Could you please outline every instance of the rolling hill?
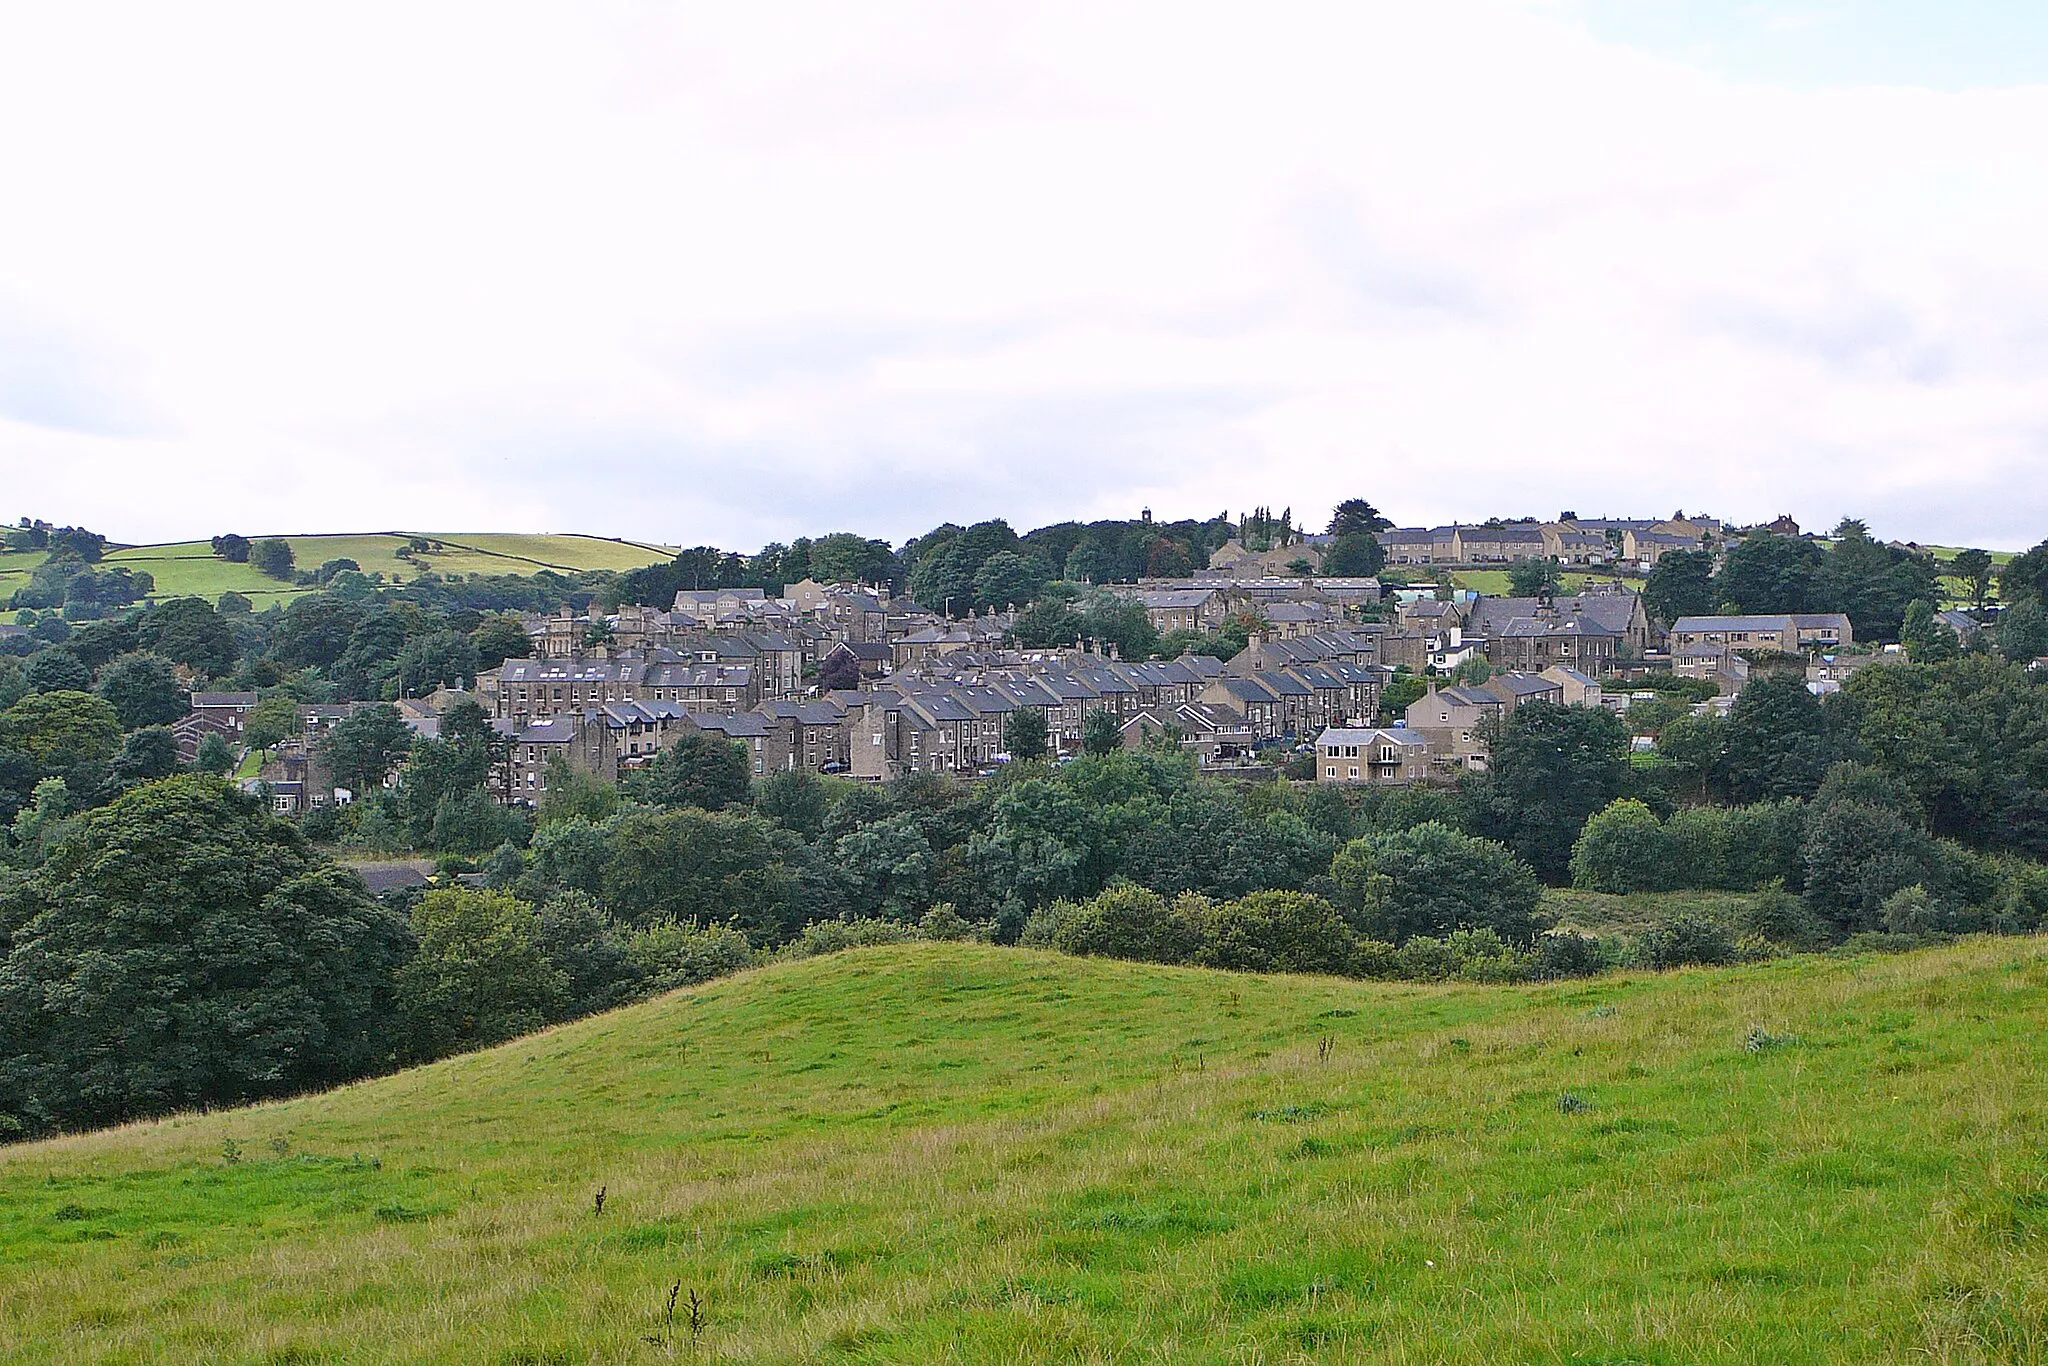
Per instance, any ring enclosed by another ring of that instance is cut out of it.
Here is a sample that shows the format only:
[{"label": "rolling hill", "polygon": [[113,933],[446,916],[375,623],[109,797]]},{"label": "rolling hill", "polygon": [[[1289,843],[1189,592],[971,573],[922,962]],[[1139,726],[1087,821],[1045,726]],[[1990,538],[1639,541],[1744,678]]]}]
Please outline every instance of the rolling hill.
[{"label": "rolling hill", "polygon": [[[529,574],[545,568],[564,571],[625,570],[668,560],[677,552],[671,548],[583,535],[534,535],[503,533],[405,533],[287,536],[300,569],[311,569],[336,558],[354,559],[365,573],[382,573],[388,582],[404,582],[426,571],[444,575],[489,574]],[[309,590],[286,585],[245,564],[231,563],[212,555],[207,541],[116,548],[105,554],[104,565],[150,572],[156,583],[155,597],[198,596],[212,598],[231,590],[249,596],[259,610],[270,602],[287,602]],[[399,558],[415,534],[433,543],[436,548],[409,558]],[[18,570],[22,581],[33,564],[25,562]],[[17,566],[0,562],[0,575]]]},{"label": "rolling hill", "polygon": [[1161,968],[975,946],[910,945],[773,966],[434,1066],[295,1101],[0,1150],[0,1356],[20,1360],[441,1361],[2041,1361],[2048,1353],[2048,944],[1977,939],[1895,958],[1791,959],[1742,969],[1615,977],[1538,988],[1418,987]]}]

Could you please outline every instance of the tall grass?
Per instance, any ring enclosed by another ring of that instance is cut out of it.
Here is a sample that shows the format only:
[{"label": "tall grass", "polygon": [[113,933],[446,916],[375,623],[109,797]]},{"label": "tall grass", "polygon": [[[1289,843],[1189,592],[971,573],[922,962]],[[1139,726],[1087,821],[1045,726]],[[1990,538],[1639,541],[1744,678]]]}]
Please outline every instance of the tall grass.
[{"label": "tall grass", "polygon": [[964,945],[908,944],[772,966],[461,1059],[299,1101],[0,1150],[0,1355],[19,1360],[898,1361],[2038,1361],[2048,1358],[2048,957],[2038,941],[1976,940],[1886,959],[1789,959],[1749,967],[1516,988],[1425,987],[1211,973]]}]

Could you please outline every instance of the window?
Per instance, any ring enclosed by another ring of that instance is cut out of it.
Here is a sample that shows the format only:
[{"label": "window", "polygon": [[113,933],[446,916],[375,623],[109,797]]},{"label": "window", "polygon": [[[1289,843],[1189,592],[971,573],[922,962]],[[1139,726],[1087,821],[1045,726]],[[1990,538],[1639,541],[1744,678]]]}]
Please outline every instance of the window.
[{"label": "window", "polygon": [[1358,779],[1360,775],[1360,769],[1354,765],[1349,767],[1349,777],[1354,780]]},{"label": "window", "polygon": [[1326,776],[1331,779],[1336,779],[1340,775],[1337,767],[1333,765],[1328,767],[1326,771]]}]

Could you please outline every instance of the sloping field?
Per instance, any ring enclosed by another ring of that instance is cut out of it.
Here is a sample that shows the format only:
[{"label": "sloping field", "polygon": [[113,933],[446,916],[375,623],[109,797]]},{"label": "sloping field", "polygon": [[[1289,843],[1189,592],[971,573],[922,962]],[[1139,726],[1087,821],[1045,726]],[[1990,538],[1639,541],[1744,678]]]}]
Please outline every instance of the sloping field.
[{"label": "sloping field", "polygon": [[0,1357],[41,1361],[337,1361],[2010,1362],[2048,1359],[2048,957],[2039,941],[1984,940],[1889,959],[1811,960],[1534,988],[1413,987],[1147,967],[974,946],[908,945],[772,967],[461,1059],[302,1101],[0,1151]]},{"label": "sloping field", "polygon": [[[287,536],[300,569],[314,569],[331,559],[352,559],[367,573],[382,573],[388,582],[406,582],[426,570],[445,575],[488,574],[530,574],[545,568],[567,571],[631,569],[673,558],[674,549],[583,535],[463,534],[417,533],[442,547],[406,560],[399,558],[414,533],[355,535]],[[271,601],[287,602],[307,591],[265,576],[250,565],[230,563],[212,555],[207,541],[133,547],[109,552],[105,563],[150,572],[156,579],[155,597],[196,596],[214,598],[230,590],[249,596],[259,609]]]}]

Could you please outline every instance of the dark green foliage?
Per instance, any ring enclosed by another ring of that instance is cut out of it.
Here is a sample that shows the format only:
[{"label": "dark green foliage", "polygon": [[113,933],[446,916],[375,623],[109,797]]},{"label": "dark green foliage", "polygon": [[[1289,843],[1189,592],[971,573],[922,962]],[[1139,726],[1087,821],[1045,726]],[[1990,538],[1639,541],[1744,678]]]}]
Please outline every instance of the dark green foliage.
[{"label": "dark green foliage", "polygon": [[138,653],[121,656],[101,669],[95,690],[114,707],[123,729],[130,730],[146,726],[167,725],[180,719],[189,711],[189,695],[180,684],[170,661],[154,654]]},{"label": "dark green foliage", "polygon": [[1644,932],[1639,941],[1638,950],[1646,966],[1662,969],[1691,965],[1714,965],[1737,961],[1740,954],[1728,929],[1719,922],[1704,916],[1682,914]]},{"label": "dark green foliage", "polygon": [[1743,689],[1729,715],[1724,736],[1725,783],[1732,798],[1739,804],[1811,795],[1839,753],[1819,699],[1807,690],[1803,677],[1792,673],[1769,672],[1753,677]]},{"label": "dark green foliage", "polygon": [[865,824],[839,838],[833,846],[835,862],[847,879],[848,905],[853,914],[902,921],[916,919],[932,901],[931,884],[933,853],[914,814],[901,813]]},{"label": "dark green foliage", "polygon": [[1100,885],[1099,846],[1101,834],[1095,811],[1065,786],[1045,779],[1029,778],[1012,785],[994,801],[989,834],[974,837],[975,864],[999,900],[1013,901],[1028,908],[1058,899],[1089,895]]},{"label": "dark green foliage", "polygon": [[1256,892],[1214,908],[1208,918],[1207,931],[1195,959],[1200,965],[1245,971],[1344,974],[1352,972],[1358,939],[1334,906],[1323,898],[1292,891]]},{"label": "dark green foliage", "polygon": [[379,704],[362,708],[333,727],[319,742],[319,750],[328,763],[338,784],[359,795],[378,789],[412,747],[413,736],[395,707]]},{"label": "dark green foliage", "polygon": [[184,597],[154,604],[141,613],[135,624],[136,647],[212,677],[222,677],[233,671],[239,652],[233,629],[221,613],[200,598]]},{"label": "dark green foliage", "polygon": [[2048,541],[2044,541],[2031,549],[2010,559],[1998,575],[2001,598],[2009,605],[2025,601],[2048,605]]},{"label": "dark green foliage", "polygon": [[1803,854],[1806,904],[1841,934],[1880,928],[1882,907],[1891,895],[1905,887],[1940,882],[1933,845],[1926,835],[1893,809],[1851,799],[1816,806],[1809,819]]},{"label": "dark green foliage", "polygon": [[1809,540],[1757,532],[1730,547],[1714,585],[1721,600],[1741,613],[1792,613],[1820,610],[1815,601],[1815,584],[1824,558],[1820,546]]},{"label": "dark green foliage", "polygon": [[1186,963],[1195,960],[1208,932],[1208,904],[1185,896],[1170,904],[1154,891],[1120,884],[1054,918],[1055,927],[1047,944],[1068,953],[1162,963]]},{"label": "dark green foliage", "polygon": [[30,758],[45,773],[55,773],[81,763],[105,762],[114,755],[122,732],[117,711],[104,699],[83,691],[61,690],[25,696],[0,714],[0,749],[16,751]]},{"label": "dark green foliage", "polygon": [[1045,757],[1048,749],[1048,732],[1044,712],[1034,707],[1019,707],[1005,718],[1003,732],[1004,748],[1013,760],[1027,762]]},{"label": "dark green foliage", "polygon": [[591,896],[569,891],[546,901],[535,913],[534,941],[565,988],[559,999],[558,1016],[569,1019],[611,1008],[633,998],[646,976],[646,969],[633,958],[615,924]]},{"label": "dark green foliage", "polygon": [[293,574],[295,566],[295,555],[289,543],[279,538],[267,538],[251,544],[248,560],[259,571],[272,578],[289,581]]},{"label": "dark green foliage", "polygon": [[636,799],[663,807],[691,806],[712,812],[747,803],[751,788],[748,754],[742,745],[716,733],[687,734],[631,777],[627,788]]},{"label": "dark green foliage", "polygon": [[2029,597],[2006,608],[1999,618],[1996,633],[1998,649],[2009,660],[2023,665],[2048,654],[2048,605],[2040,599]]},{"label": "dark green foliage", "polygon": [[134,731],[123,737],[121,748],[110,764],[110,777],[124,788],[170,776],[176,771],[179,759],[176,737],[168,727],[154,726]]},{"label": "dark green foliage", "polygon": [[435,804],[427,841],[435,850],[466,854],[482,854],[509,843],[522,843],[528,836],[527,824],[518,813],[496,802],[482,788],[472,787],[465,790],[446,793]]},{"label": "dark green foliage", "polygon": [[476,647],[468,636],[452,630],[440,630],[426,633],[406,641],[396,657],[396,676],[401,697],[425,696],[439,687],[465,687],[475,678],[480,664]]},{"label": "dark green foliage", "polygon": [[1378,574],[1385,564],[1386,553],[1378,538],[1368,533],[1338,535],[1325,550],[1322,566],[1323,575],[1335,577],[1368,577]]},{"label": "dark green foliage", "polygon": [[194,765],[200,772],[218,776],[225,776],[234,766],[235,756],[229,743],[219,733],[207,733],[196,748]]},{"label": "dark green foliage", "polygon": [[829,801],[825,786],[815,775],[803,770],[787,770],[768,775],[758,786],[753,800],[756,811],[805,840],[816,839],[824,827]]},{"label": "dark green foliage", "polygon": [[1875,541],[1859,523],[1847,522],[1837,529],[1837,539],[1827,552],[1813,586],[1818,609],[1848,614],[1858,641],[1898,640],[1907,606],[1918,599],[1933,599],[1938,593],[1936,568],[1929,557]]},{"label": "dark green foliage", "polygon": [[1712,614],[1717,606],[1716,589],[1713,579],[1714,559],[1712,552],[1703,550],[1672,550],[1662,555],[1650,571],[1642,591],[1644,609],[1648,615],[1667,626],[1684,616]]},{"label": "dark green foliage", "polygon": [[1399,945],[1415,934],[1440,938],[1459,929],[1491,929],[1512,944],[1526,944],[1533,938],[1540,888],[1532,871],[1498,843],[1470,836],[1432,821],[1406,830],[1387,831],[1357,838],[1336,853],[1330,875],[1343,893],[1346,908],[1364,934]]},{"label": "dark green foliage", "polygon": [[1247,810],[1247,804],[1216,784],[1202,783],[1177,792],[1162,806],[1150,806],[1125,838],[1120,867],[1131,880],[1162,894],[1194,892],[1220,899],[1239,897],[1256,890],[1297,889],[1328,870],[1335,840],[1289,811],[1275,811],[1260,815]]},{"label": "dark green foliage", "polygon": [[[803,876],[810,853],[794,837],[752,814],[708,812],[688,807],[664,811],[628,811],[606,825],[599,900],[628,923],[642,925],[661,919],[734,924],[758,943],[777,944],[794,934],[822,905],[804,896]],[[556,862],[564,849],[543,849],[536,844],[536,868]],[[552,829],[559,833],[577,826],[572,822]],[[580,885],[565,878],[563,886]]]},{"label": "dark green foliage", "polygon": [[1568,875],[1571,850],[1586,820],[1630,789],[1628,730],[1617,717],[1603,710],[1535,702],[1516,707],[1494,735],[1489,773],[1476,784],[1475,804],[1484,832],[1505,844],[1547,880],[1561,883]]},{"label": "dark green foliage", "polygon": [[252,545],[248,538],[234,533],[221,534],[211,538],[211,548],[213,554],[231,563],[246,563],[250,557]]},{"label": "dark green foliage", "polygon": [[1114,714],[1105,709],[1098,708],[1089,711],[1083,718],[1083,749],[1086,754],[1099,756],[1110,754],[1121,746],[1120,727]]},{"label": "dark green foliage", "polygon": [[1587,821],[1575,845],[1570,862],[1574,887],[1610,893],[1665,890],[1677,884],[1673,840],[1650,807],[1635,799],[1619,799]]},{"label": "dark green foliage", "polygon": [[414,907],[410,918],[417,949],[395,974],[397,1028],[402,1056],[409,1061],[426,1061],[467,1049],[485,1046],[534,1030],[557,1016],[571,999],[570,982],[545,951],[533,907],[504,892],[451,888],[427,892]]},{"label": "dark green foliage", "polygon": [[0,1109],[32,1131],[99,1124],[198,1105],[230,1104],[348,1080],[376,1067],[388,1053],[391,971],[406,948],[406,930],[365,895],[354,877],[314,858],[296,831],[215,779],[188,775],[137,788],[103,809],[83,814],[18,894],[25,910],[0,973]]},{"label": "dark green foliage", "polygon": [[477,669],[487,670],[495,668],[507,658],[524,658],[531,652],[530,642],[519,619],[503,615],[492,615],[484,619],[470,634],[470,644],[475,653]]},{"label": "dark green foliage", "polygon": [[24,672],[24,682],[28,690],[34,692],[83,691],[91,688],[91,671],[74,651],[63,648],[52,648],[40,652],[30,660]]}]

